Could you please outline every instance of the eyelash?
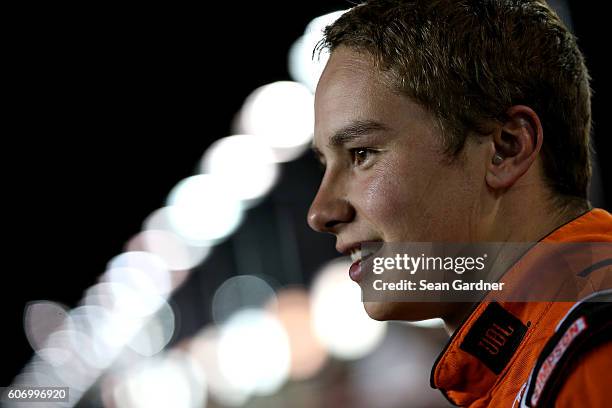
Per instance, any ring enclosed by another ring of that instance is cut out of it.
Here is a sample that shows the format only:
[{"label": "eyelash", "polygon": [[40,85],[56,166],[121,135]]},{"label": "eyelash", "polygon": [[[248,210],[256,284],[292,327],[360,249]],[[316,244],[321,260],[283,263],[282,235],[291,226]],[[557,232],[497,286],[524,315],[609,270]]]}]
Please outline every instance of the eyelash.
[{"label": "eyelash", "polygon": [[[349,149],[349,152],[351,156],[352,162],[355,166],[361,166],[368,161],[368,160],[372,155],[376,153],[376,151],[368,148],[360,147],[358,148],[353,148]],[[360,163],[356,162],[358,161],[357,155],[361,152],[362,152],[366,153],[366,157]]]}]

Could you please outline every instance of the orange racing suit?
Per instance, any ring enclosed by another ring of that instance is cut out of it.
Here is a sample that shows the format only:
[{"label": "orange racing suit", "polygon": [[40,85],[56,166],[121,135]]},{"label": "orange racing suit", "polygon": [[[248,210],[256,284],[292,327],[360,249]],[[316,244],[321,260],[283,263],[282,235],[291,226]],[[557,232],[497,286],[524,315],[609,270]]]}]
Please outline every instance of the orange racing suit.
[{"label": "orange racing suit", "polygon": [[[521,258],[502,276],[502,281],[523,283],[527,280],[534,291],[547,291],[552,294],[546,301],[530,302],[498,302],[485,299],[479,302],[453,335],[432,369],[431,386],[441,391],[453,405],[471,407],[612,407],[610,394],[612,383],[612,306],[612,245],[612,214],[600,209],[593,209],[552,232],[540,242],[549,243],[606,243],[601,251],[595,250],[586,257],[576,256],[571,266],[547,273],[556,273],[553,278],[540,281],[533,273],[538,260]],[[573,288],[579,288],[574,299],[587,301],[555,301],[555,294],[562,294]]]}]

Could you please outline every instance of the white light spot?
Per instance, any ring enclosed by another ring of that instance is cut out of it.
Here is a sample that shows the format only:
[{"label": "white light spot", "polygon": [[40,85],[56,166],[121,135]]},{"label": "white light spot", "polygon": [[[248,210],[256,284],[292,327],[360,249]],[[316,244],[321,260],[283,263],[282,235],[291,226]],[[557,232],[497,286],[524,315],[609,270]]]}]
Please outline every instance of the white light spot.
[{"label": "white light spot", "polygon": [[[115,331],[112,336],[107,336],[106,329],[109,324],[113,323],[113,317],[108,310],[100,306],[84,305],[73,309],[70,313],[72,326],[69,330],[74,334],[71,339],[73,352],[79,356],[84,362],[90,366],[101,369],[108,367],[119,351],[119,345],[115,344],[116,339],[120,337]],[[130,325],[130,331],[136,326]]]},{"label": "white light spot", "polygon": [[289,343],[286,333],[278,321],[269,314],[261,310],[247,309],[239,312],[232,316],[222,328],[219,342],[218,355],[221,371],[234,387],[241,389],[246,393],[252,393],[258,395],[269,395],[277,391],[288,378],[290,366],[290,354]]},{"label": "white light spot", "polygon": [[310,300],[307,292],[300,288],[281,289],[278,294],[276,304],[269,305],[266,309],[271,311],[278,319],[286,331],[290,341],[291,357],[291,366],[290,377],[295,380],[303,380],[314,376],[323,366],[328,357],[325,349],[317,337],[313,329]]},{"label": "white light spot", "polygon": [[183,238],[194,245],[211,245],[220,241],[232,233],[240,225],[243,216],[241,203],[230,187],[226,185],[222,179],[208,174],[203,174],[187,178],[178,183],[170,192],[167,202],[168,219],[174,231]]},{"label": "white light spot", "polygon": [[92,342],[90,337],[86,334],[77,330],[60,330],[53,333],[48,339],[49,348],[61,349],[67,351],[70,357],[59,364],[52,364],[54,368],[53,373],[68,386],[77,390],[86,390],[100,373],[99,367],[96,366],[94,359],[91,355],[86,354],[92,350]]},{"label": "white light spot", "polygon": [[167,265],[162,258],[152,253],[140,251],[141,252],[125,252],[115,257],[108,263],[106,272],[102,276],[101,281],[105,281],[123,284],[137,292],[153,296],[168,296],[171,290],[170,273]]},{"label": "white light spot", "polygon": [[319,59],[315,52],[313,59],[313,52],[316,46],[323,37],[323,31],[326,26],[331,24],[339,17],[347,11],[345,10],[334,12],[315,18],[307,26],[304,35],[299,38],[292,46],[289,53],[289,72],[293,79],[305,85],[314,93],[316,86],[327,61],[329,57],[328,52],[322,52]]},{"label": "white light spot", "polygon": [[[195,267],[206,259],[210,253],[211,247],[214,243],[210,241],[201,241],[197,242],[191,241],[180,235],[176,229],[172,224],[170,220],[170,207],[164,207],[156,210],[147,217],[143,224],[143,230],[147,232],[152,231],[161,231],[177,238],[182,246],[188,253],[188,257],[180,261],[179,266],[182,266],[183,260],[185,266]],[[178,274],[177,278],[180,284],[181,282],[180,278],[186,278],[185,274]]]},{"label": "white light spot", "polygon": [[175,327],[175,315],[170,305],[166,303],[155,313],[149,321],[147,321],[134,337],[128,342],[128,346],[139,354],[148,357],[153,356],[162,351],[171,339],[174,333]]},{"label": "white light spot", "polygon": [[224,406],[229,406],[236,407],[245,404],[249,397],[248,392],[233,385],[222,372],[220,367],[218,355],[219,337],[219,331],[216,327],[208,326],[188,342],[188,352],[201,367],[206,374],[207,382],[211,396],[219,403]]},{"label": "white light spot", "polygon": [[130,287],[124,284],[115,282],[101,282],[89,288],[86,292],[82,302],[83,305],[95,305],[104,307],[111,313],[119,315],[123,314],[127,318],[143,318],[150,315],[159,309],[167,300],[157,295],[137,291]]},{"label": "white light spot", "polygon": [[314,97],[310,90],[299,82],[283,81],[266,85],[255,90],[245,101],[239,116],[239,133],[254,135],[263,137],[269,147],[273,149],[277,161],[284,162],[295,159],[307,149],[314,129]]},{"label": "white light spot", "polygon": [[124,373],[113,392],[114,402],[118,408],[165,408],[169,407],[178,408],[199,408],[205,406],[206,387],[204,378],[201,372],[197,370],[192,360],[181,353],[175,352],[172,354],[148,359]]},{"label": "white light spot", "polygon": [[278,173],[278,166],[275,162],[274,152],[266,143],[266,139],[260,136],[248,135],[235,135],[218,140],[208,148],[200,164],[200,172],[215,175],[223,181],[243,203],[244,207],[251,207],[265,194],[271,189],[277,179]]},{"label": "white light spot", "polygon": [[149,226],[154,227],[151,223],[162,221],[154,216],[148,218],[143,231],[132,238],[127,245],[128,251],[145,251],[159,256],[173,272],[171,275],[174,288],[177,272],[181,272],[193,268],[203,261],[210,251],[209,247],[203,246],[197,247],[189,245],[182,240],[165,225],[160,228],[148,228]]},{"label": "white light spot", "polygon": [[334,261],[323,268],[315,280],[312,291],[313,318],[315,330],[319,338],[331,354],[342,359],[355,359],[363,357],[373,350],[383,340],[386,330],[386,323],[373,320],[368,316],[363,307],[360,288],[349,279],[348,272],[350,265],[344,261]]}]

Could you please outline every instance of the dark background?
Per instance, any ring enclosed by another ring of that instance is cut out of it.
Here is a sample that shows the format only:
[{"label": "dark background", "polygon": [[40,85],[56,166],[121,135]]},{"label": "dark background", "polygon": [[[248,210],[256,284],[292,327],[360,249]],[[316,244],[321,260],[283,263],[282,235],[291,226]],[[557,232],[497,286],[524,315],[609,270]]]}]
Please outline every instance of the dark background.
[{"label": "dark background", "polygon": [[[139,231],[146,216],[163,205],[168,192],[181,179],[193,174],[198,161],[210,142],[231,133],[231,121],[249,93],[257,87],[278,80],[288,80],[287,51],[313,17],[352,5],[345,1],[312,1],[304,2],[239,2],[187,8],[178,5],[108,6],[29,6],[4,14],[11,24],[3,45],[4,87],[3,165],[4,267],[2,274],[2,375],[0,385],[8,385],[33,353],[23,333],[23,309],[29,300],[49,299],[73,307],[104,268],[109,259],[121,252],[126,241]],[[297,272],[280,283],[308,282],[313,270],[324,260],[334,256],[333,240],[308,231],[304,216],[321,174],[308,155],[283,167],[280,184],[261,206],[251,210],[236,236],[217,248],[211,260],[206,284],[199,278],[176,293],[175,304],[184,306],[190,299],[201,299],[203,309],[209,295],[227,277],[222,268],[241,274],[241,266],[229,261],[234,253],[259,240],[258,233],[273,237],[268,245],[294,238],[299,244],[299,265],[291,265],[292,259],[283,262]],[[606,197],[600,202],[609,210],[612,203],[612,166],[610,162],[607,86],[610,82],[604,63],[609,27],[598,22],[604,7],[573,0],[570,4],[574,26],[593,78],[594,137]],[[193,332],[210,317],[181,306],[183,313],[176,339]],[[289,230],[268,221],[271,213],[293,226]],[[262,259],[259,268],[266,270],[271,259]]]}]

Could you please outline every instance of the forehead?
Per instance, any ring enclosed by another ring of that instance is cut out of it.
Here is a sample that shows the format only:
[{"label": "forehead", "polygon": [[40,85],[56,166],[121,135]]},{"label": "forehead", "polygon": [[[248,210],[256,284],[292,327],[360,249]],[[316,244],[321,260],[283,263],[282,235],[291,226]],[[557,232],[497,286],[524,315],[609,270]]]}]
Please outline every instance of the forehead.
[{"label": "forehead", "polygon": [[346,82],[358,81],[360,85],[371,85],[375,80],[379,72],[375,65],[373,56],[367,52],[363,52],[344,46],[340,46],[332,52],[319,81],[317,91],[325,92],[335,85],[339,86]]},{"label": "forehead", "polygon": [[315,96],[315,114],[318,119],[338,118],[349,113],[356,115],[363,114],[365,110],[371,110],[376,99],[382,87],[377,78],[377,70],[370,55],[358,52],[345,47],[338,47],[331,55],[318,84]]},{"label": "forehead", "polygon": [[432,124],[432,117],[424,109],[407,97],[393,91],[383,80],[382,74],[376,66],[373,57],[366,53],[356,51],[347,47],[342,46],[333,51],[318,84],[315,96],[315,135],[314,146],[323,147],[331,136],[340,129],[347,127],[356,122],[375,122],[383,124],[388,129],[399,131],[420,124]]}]

